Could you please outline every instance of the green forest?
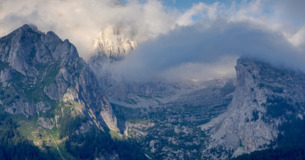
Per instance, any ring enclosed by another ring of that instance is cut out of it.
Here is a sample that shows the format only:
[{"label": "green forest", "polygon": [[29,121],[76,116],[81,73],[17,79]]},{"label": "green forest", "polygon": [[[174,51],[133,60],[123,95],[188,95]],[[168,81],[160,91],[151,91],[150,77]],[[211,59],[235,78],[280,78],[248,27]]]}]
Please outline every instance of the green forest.
[{"label": "green forest", "polygon": [[52,154],[43,152],[30,141],[25,137],[20,134],[17,129],[17,125],[9,115],[5,113],[0,113],[0,159],[13,160],[27,159],[36,160],[40,160],[54,159]]}]

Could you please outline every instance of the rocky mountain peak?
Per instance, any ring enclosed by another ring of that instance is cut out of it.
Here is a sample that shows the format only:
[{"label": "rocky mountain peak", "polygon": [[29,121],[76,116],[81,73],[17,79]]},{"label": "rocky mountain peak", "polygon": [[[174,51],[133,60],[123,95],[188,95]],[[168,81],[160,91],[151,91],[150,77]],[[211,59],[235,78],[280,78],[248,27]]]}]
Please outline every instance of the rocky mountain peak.
[{"label": "rocky mountain peak", "polygon": [[46,65],[53,62],[57,61],[61,61],[65,64],[68,60],[73,61],[76,59],[80,59],[77,52],[76,48],[67,40],[63,42],[56,34],[52,32],[44,33],[39,31],[36,26],[32,25],[24,25],[14,31],[10,34],[0,39],[1,45],[1,52],[0,56],[2,61],[9,64],[13,68],[17,71],[24,75],[31,76],[35,73],[31,71],[37,70],[40,65]]},{"label": "rocky mountain peak", "polygon": [[137,42],[133,39],[131,34],[124,30],[124,28],[110,25],[102,29],[97,37],[95,41],[94,48],[101,55],[109,58],[119,59],[125,57],[126,55],[137,47]]},{"label": "rocky mountain peak", "polygon": [[45,33],[41,32],[34,25],[24,25],[6,36],[0,39],[0,66],[1,87],[4,92],[1,95],[0,106],[4,106],[4,110],[12,114],[21,114],[29,116],[54,109],[57,103],[60,103],[67,94],[72,95],[70,99],[73,103],[80,104],[79,113],[86,116],[90,119],[94,119],[94,123],[99,127],[103,124],[112,129],[116,129],[116,119],[112,112],[112,108],[108,101],[104,96],[100,89],[95,76],[84,60],[78,56],[76,48],[67,40],[62,41],[54,32],[49,32]]},{"label": "rocky mountain peak", "polygon": [[27,33],[32,32],[41,34],[42,32],[39,31],[36,25],[30,24],[25,24],[19,28],[15,30],[15,32],[20,33]]}]

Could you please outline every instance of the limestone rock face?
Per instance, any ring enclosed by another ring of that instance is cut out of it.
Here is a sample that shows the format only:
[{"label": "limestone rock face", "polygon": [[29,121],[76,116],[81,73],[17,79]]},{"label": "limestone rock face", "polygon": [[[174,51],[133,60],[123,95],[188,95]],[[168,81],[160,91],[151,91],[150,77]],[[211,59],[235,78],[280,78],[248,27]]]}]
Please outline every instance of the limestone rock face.
[{"label": "limestone rock face", "polygon": [[125,33],[124,30],[118,27],[113,26],[110,26],[103,28],[97,37],[95,41],[94,48],[96,50],[102,55],[107,56],[105,57],[119,59],[125,57],[130,51],[134,50],[137,46],[137,42],[131,38],[133,36],[128,33]]},{"label": "limestone rock face", "polygon": [[[216,159],[225,159],[239,155],[243,153],[249,153],[258,150],[266,149],[268,145],[275,141],[279,133],[279,126],[291,116],[296,117],[300,115],[304,115],[304,109],[298,105],[305,102],[305,75],[304,73],[283,69],[279,69],[268,64],[256,60],[244,58],[240,58],[237,62],[236,68],[237,80],[237,84],[232,101],[227,111],[220,116],[214,119],[209,123],[201,126],[203,130],[209,132],[210,136],[207,149],[203,150],[203,158]],[[217,151],[222,154],[218,154],[212,151]],[[284,103],[288,105],[279,104]]]},{"label": "limestone rock face", "polygon": [[[92,118],[93,116],[96,121],[106,125],[112,129],[116,129],[116,118],[112,112],[112,108],[108,101],[104,96],[100,89],[95,76],[84,60],[78,56],[76,48],[67,40],[63,41],[53,32],[43,33],[39,31],[34,25],[25,25],[10,34],[0,39],[0,78],[1,94],[0,103],[4,110],[12,114],[22,114],[28,116],[44,112],[52,108],[58,102],[62,100],[64,95],[70,90],[74,91],[74,97],[82,106],[82,113]],[[52,127],[47,124],[45,120],[42,119],[38,122],[47,128]],[[89,114],[90,111],[94,114]]]}]

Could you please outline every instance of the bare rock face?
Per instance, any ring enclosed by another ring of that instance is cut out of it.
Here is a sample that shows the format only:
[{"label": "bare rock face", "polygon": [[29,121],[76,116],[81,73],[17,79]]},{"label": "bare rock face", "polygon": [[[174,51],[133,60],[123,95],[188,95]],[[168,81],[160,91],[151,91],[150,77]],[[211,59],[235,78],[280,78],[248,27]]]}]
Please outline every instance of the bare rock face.
[{"label": "bare rock face", "polygon": [[97,37],[95,41],[94,48],[96,50],[102,55],[108,57],[117,59],[118,58],[122,58],[126,56],[130,51],[134,50],[137,46],[137,42],[131,38],[133,36],[128,33],[125,33],[124,30],[118,27],[114,26],[109,26],[104,28],[103,28]]},{"label": "bare rock face", "polygon": [[304,94],[305,88],[305,74],[285,69],[278,69],[270,65],[256,60],[244,58],[240,58],[237,62],[236,70],[237,78],[237,86],[233,96],[233,100],[228,109],[224,114],[214,119],[209,123],[202,126],[202,129],[206,131],[210,134],[210,138],[207,149],[203,150],[203,158],[216,159],[225,159],[237,156],[244,153],[249,153],[258,150],[266,149],[272,142],[275,142],[279,133],[279,126],[290,117],[296,117],[300,115],[304,115],[304,109],[299,104],[305,103],[305,98]]},{"label": "bare rock face", "polygon": [[[112,129],[116,129],[116,118],[112,112],[112,108],[108,101],[104,96],[100,89],[95,76],[84,60],[78,56],[76,48],[67,40],[63,41],[53,32],[43,33],[39,31],[34,25],[25,25],[10,34],[0,39],[0,83],[1,88],[0,99],[0,103],[4,110],[12,114],[21,114],[28,116],[44,112],[52,108],[58,102],[62,100],[64,95],[70,90],[74,90],[74,96],[82,106],[84,115],[91,115],[98,121]],[[47,126],[44,120],[38,122],[50,129],[50,125]],[[93,114],[89,114],[90,110]]]}]

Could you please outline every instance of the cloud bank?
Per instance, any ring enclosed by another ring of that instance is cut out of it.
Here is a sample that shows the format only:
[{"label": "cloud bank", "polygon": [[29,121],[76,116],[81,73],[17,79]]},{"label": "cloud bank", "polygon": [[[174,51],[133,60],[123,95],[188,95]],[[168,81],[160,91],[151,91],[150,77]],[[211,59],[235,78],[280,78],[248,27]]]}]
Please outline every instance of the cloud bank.
[{"label": "cloud bank", "polygon": [[[295,47],[280,33],[265,28],[259,25],[255,25],[249,22],[229,22],[224,19],[218,19],[209,22],[205,21],[204,24],[198,24],[186,27],[182,27],[173,31],[168,34],[146,42],[140,46],[137,50],[122,62],[113,66],[114,71],[126,77],[132,77],[136,78],[140,75],[146,75],[148,79],[159,76],[168,76],[172,78],[201,79],[208,79],[218,77],[234,75],[234,66],[236,58],[242,56],[257,58],[271,63],[275,65],[297,69],[305,67],[305,55]],[[204,26],[209,23],[208,27]],[[195,71],[197,72],[190,74]]]},{"label": "cloud bank", "polygon": [[[303,22],[305,14],[301,15],[299,14],[305,10],[305,5],[300,5],[304,2],[300,0],[295,0],[291,1],[285,0],[275,2],[269,1],[258,0],[254,1],[244,2],[238,4],[233,2],[231,6],[225,6],[220,3],[215,3],[210,6],[200,3],[184,14],[181,18],[187,17],[188,13],[201,7],[202,9],[199,15],[201,19],[197,23],[184,21],[187,25],[180,24],[175,30],[169,31],[166,35],[162,35],[157,38],[145,42],[129,57],[121,63],[111,67],[113,72],[125,78],[138,79],[142,77],[147,80],[159,77],[165,77],[171,79],[195,79],[208,80],[223,77],[231,77],[235,76],[234,68],[236,57],[245,56],[255,58],[272,63],[273,65],[305,71],[305,52],[304,48],[305,36],[305,23]],[[288,6],[286,9],[282,6]]]}]

